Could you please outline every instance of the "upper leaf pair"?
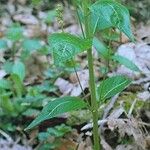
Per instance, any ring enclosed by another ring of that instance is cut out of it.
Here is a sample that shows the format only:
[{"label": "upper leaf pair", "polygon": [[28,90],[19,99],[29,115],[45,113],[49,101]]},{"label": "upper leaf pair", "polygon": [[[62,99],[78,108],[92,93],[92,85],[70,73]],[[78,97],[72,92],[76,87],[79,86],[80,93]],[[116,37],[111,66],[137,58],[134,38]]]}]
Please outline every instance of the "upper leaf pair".
[{"label": "upper leaf pair", "polygon": [[113,27],[116,28],[117,28],[126,35],[129,39],[133,41],[134,39],[131,29],[130,24],[130,17],[129,12],[126,7],[114,1],[110,0],[101,0],[95,3],[90,7],[91,13],[91,28],[93,28],[93,32],[97,31],[95,30],[100,30]]},{"label": "upper leaf pair", "polygon": [[[130,23],[130,16],[128,10],[122,5],[116,2],[109,0],[103,0],[99,1],[90,6],[90,15],[91,19],[89,19],[89,23],[91,24],[91,31],[92,29],[94,34],[96,30],[100,30],[113,27],[117,28],[122,32],[126,34],[130,40],[134,40],[131,30]],[[57,62],[64,62],[69,60],[70,59],[71,59],[77,54],[86,50],[91,46],[92,40],[86,39],[82,39],[76,36],[66,33],[58,33],[50,35],[48,40],[50,45],[53,52],[54,60]]]}]

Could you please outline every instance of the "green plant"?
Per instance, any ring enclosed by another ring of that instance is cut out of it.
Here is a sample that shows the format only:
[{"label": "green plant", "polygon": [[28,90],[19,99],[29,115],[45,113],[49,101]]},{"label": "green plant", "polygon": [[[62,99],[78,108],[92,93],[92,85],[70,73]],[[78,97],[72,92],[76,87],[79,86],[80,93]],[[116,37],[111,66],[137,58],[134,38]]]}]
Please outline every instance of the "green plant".
[{"label": "green plant", "polygon": [[61,138],[63,137],[72,131],[72,128],[68,126],[64,125],[66,124],[61,124],[61,125],[53,127],[54,128],[48,128],[46,132],[41,132],[38,134],[38,138],[39,140],[42,144],[39,149],[40,150],[44,149],[45,150],[54,149],[59,147],[60,145],[61,147]]},{"label": "green plant", "polygon": [[135,71],[140,71],[132,62],[127,59],[123,58],[120,56],[114,56],[110,50],[110,46],[105,46],[95,38],[96,32],[109,28],[116,28],[125,34],[130,40],[134,40],[131,30],[130,25],[130,18],[128,10],[122,5],[114,1],[110,0],[101,0],[94,3],[90,0],[86,0],[80,1],[73,1],[73,5],[75,6],[78,18],[81,28],[83,34],[82,37],[77,36],[67,33],[63,32],[63,19],[61,14],[58,18],[61,25],[62,31],[61,33],[54,33],[48,37],[48,41],[54,60],[55,64],[70,62],[75,61],[74,57],[78,54],[86,50],[87,52],[89,72],[90,79],[89,80],[89,86],[91,97],[90,101],[76,97],[69,97],[71,96],[56,98],[55,100],[51,101],[45,106],[41,112],[37,117],[26,129],[27,130],[31,129],[39,124],[43,121],[57,116],[63,113],[68,112],[74,110],[83,109],[88,109],[91,111],[93,122],[93,126],[94,150],[100,150],[100,140],[98,126],[97,122],[99,117],[98,118],[99,113],[98,111],[99,105],[109,99],[116,94],[119,93],[127,87],[131,82],[131,80],[124,76],[120,75],[114,76],[105,80],[105,78],[97,87],[95,82],[94,69],[92,51],[92,45],[94,45],[104,59],[109,62],[110,59],[117,61]]},{"label": "green plant", "polygon": [[[41,44],[41,40],[39,39],[32,38],[28,38],[23,35],[24,28],[18,24],[13,24],[8,27],[8,28],[4,37],[0,39],[0,52],[4,53],[4,57],[2,57],[2,61],[1,59],[2,64],[0,68],[6,72],[6,76],[2,79],[0,79],[0,117],[1,115],[0,127],[4,129],[5,130],[11,130],[11,126],[15,126],[16,121],[15,123],[16,118],[21,119],[22,116],[32,116],[37,110],[37,108],[41,107],[42,103],[40,100],[44,98],[46,98],[46,93],[44,96],[43,91],[46,91],[47,87],[48,88],[47,92],[50,88],[54,91],[57,88],[51,85],[48,85],[49,83],[41,85],[42,88],[34,86],[30,87],[31,86],[25,86],[24,81],[25,81],[26,73],[27,72],[25,63],[27,58],[31,59],[32,53],[37,52],[37,50],[40,54],[45,53],[47,54],[48,49],[44,46]],[[7,126],[9,120],[13,120],[15,121],[10,121],[9,125]],[[38,105],[36,105],[36,101],[39,101]]]}]

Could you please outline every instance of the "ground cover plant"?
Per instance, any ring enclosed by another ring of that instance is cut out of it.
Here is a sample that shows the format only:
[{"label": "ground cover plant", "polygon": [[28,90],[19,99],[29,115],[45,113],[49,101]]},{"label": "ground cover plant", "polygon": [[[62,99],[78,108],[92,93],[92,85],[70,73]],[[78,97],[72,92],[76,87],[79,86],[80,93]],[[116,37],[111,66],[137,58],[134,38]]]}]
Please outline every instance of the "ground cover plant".
[{"label": "ground cover plant", "polygon": [[[48,41],[50,48],[52,52],[55,63],[64,63],[68,61],[73,62],[75,55],[80,53],[86,50],[87,51],[88,61],[89,75],[90,79],[89,81],[91,98],[90,97],[90,101],[85,100],[78,97],[61,97],[54,100],[50,102],[44,107],[42,111],[38,116],[25,130],[28,130],[34,127],[43,121],[54,117],[63,113],[84,108],[88,109],[92,112],[93,126],[93,136],[94,142],[93,146],[94,150],[100,150],[100,140],[98,126],[98,109],[100,104],[125,89],[131,82],[129,78],[120,75],[111,77],[112,78],[105,79],[97,86],[95,83],[94,71],[93,66],[93,60],[92,51],[93,39],[97,31],[108,28],[116,28],[128,36],[129,39],[133,41],[134,39],[131,29],[130,24],[130,18],[128,10],[122,5],[116,2],[108,0],[104,0],[93,3],[89,0],[85,0],[81,1],[74,1],[73,3],[76,8],[76,14],[79,10],[83,18],[78,16],[83,35],[80,37],[64,32],[63,27],[63,17],[61,11],[61,6],[58,7],[57,14],[58,20],[61,25],[62,32],[53,34],[48,37]],[[111,56],[108,50],[109,46],[107,50],[101,53],[105,54],[106,59],[110,60],[111,58],[116,60],[124,64],[135,71],[139,71],[137,67],[131,62],[120,56]]]}]

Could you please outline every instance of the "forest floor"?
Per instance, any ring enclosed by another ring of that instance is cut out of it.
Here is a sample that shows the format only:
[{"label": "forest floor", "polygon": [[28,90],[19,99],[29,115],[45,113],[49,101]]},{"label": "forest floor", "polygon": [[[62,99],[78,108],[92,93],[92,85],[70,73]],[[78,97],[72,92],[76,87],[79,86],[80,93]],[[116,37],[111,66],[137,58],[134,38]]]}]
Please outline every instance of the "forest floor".
[{"label": "forest floor", "polygon": [[[55,99],[54,98],[67,95],[84,97],[76,76],[76,75],[71,68],[64,66],[57,68],[51,65],[52,59],[45,49],[37,51],[33,50],[31,54],[24,62],[26,70],[23,88],[23,97],[19,106],[14,114],[8,113],[10,106],[6,108],[0,105],[0,150],[47,150],[51,149],[60,150],[67,150],[71,149],[76,150],[92,150],[92,129],[90,112],[83,110],[79,112],[75,112],[67,113],[61,116],[45,121],[38,127],[28,132],[23,131],[35,117],[47,102],[49,98]],[[134,72],[125,67],[114,62],[110,62],[110,69],[107,75],[109,77],[115,74],[123,74],[133,79],[132,84],[120,94],[115,96],[109,101],[101,105],[99,117],[99,126],[101,133],[101,144],[105,150],[150,150],[150,23],[148,17],[142,8],[137,20],[138,12],[136,10],[131,13],[132,27],[136,42],[134,43],[130,42],[124,34],[114,35],[111,44],[113,52],[123,56],[134,62],[141,72]],[[24,0],[11,0],[3,1],[0,2],[0,40],[6,38],[9,49],[1,51],[1,41],[0,44],[0,80],[11,78],[8,70],[11,68],[10,62],[18,59],[18,57],[23,57],[27,54],[20,54],[20,51],[25,48],[20,44],[23,38],[17,43],[17,50],[14,58],[10,53],[10,49],[13,49],[11,40],[7,40],[6,36],[8,29],[12,27],[14,23],[19,23],[23,29],[21,31],[26,39],[38,39],[41,45],[47,44],[47,36],[55,32],[59,32],[61,29],[55,17],[55,9],[58,2],[51,2],[48,4],[42,4],[37,6],[30,4],[30,1]],[[64,9],[64,30],[70,33],[79,35],[81,32],[77,23],[75,13],[74,15],[73,7],[65,1],[63,1]],[[76,70],[87,98],[89,97],[88,83],[89,77],[87,64],[86,53],[81,53],[76,59],[80,67]],[[96,82],[101,81],[103,77],[102,75],[104,70],[99,68],[104,68],[104,60],[100,58],[98,53],[93,47],[94,65],[96,77]],[[13,105],[16,106],[15,101],[17,98],[14,87],[11,91],[6,90],[5,96],[12,100]],[[136,5],[138,10],[142,5],[146,11],[149,1],[139,1]],[[104,39],[107,33],[105,32],[101,34]],[[29,101],[33,103],[28,107]],[[107,43],[107,39],[103,40]],[[36,49],[35,45],[32,49]],[[135,3],[133,0],[131,4]],[[34,45],[38,44],[36,41]]]}]

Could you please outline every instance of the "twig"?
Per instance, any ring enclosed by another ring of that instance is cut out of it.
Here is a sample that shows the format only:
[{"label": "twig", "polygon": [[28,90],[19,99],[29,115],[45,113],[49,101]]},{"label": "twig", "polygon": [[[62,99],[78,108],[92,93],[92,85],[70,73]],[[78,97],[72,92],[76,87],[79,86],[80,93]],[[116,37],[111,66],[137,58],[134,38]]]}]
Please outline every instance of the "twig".
[{"label": "twig", "polygon": [[[80,131],[86,130],[92,128],[93,128],[93,123],[89,123],[80,129],[82,130]],[[107,119],[103,119],[105,120],[100,120],[98,121],[98,125],[100,125],[105,123],[109,120]]]},{"label": "twig", "polygon": [[128,117],[131,117],[131,115],[133,111],[135,105],[137,101],[137,99],[135,99],[132,104],[128,113]]},{"label": "twig", "polygon": [[145,122],[140,121],[140,122],[137,123],[150,127],[150,124]]},{"label": "twig", "polygon": [[11,137],[6,133],[2,130],[0,128],[0,134],[4,136],[7,140],[7,141],[12,142],[13,141]]}]

